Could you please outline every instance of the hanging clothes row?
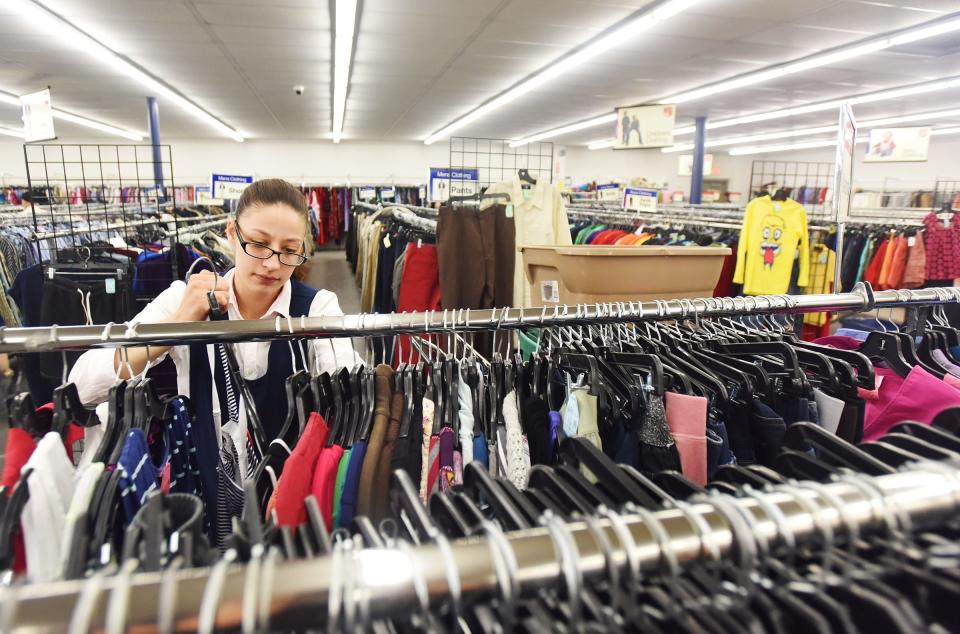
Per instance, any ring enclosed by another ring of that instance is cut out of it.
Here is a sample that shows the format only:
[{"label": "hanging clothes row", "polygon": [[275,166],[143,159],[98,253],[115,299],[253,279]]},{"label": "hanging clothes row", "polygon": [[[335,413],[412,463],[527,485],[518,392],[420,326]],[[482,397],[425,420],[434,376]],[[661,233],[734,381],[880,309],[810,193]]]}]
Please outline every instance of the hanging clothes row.
[{"label": "hanging clothes row", "polygon": [[[246,411],[247,434],[214,425],[209,389],[191,385],[191,397],[160,398],[149,378],[115,382],[95,413],[84,408],[76,384],[59,385],[50,404],[41,405],[25,394],[14,399],[4,467],[10,499],[0,523],[10,531],[0,544],[0,562],[39,581],[78,575],[150,550],[149,515],[186,514],[165,529],[190,538],[187,565],[206,565],[213,556],[262,537],[291,555],[315,553],[335,527],[361,531],[390,516],[390,473],[401,472],[419,505],[432,504],[437,494],[453,495],[461,485],[478,496],[487,489],[477,484],[490,476],[518,491],[571,487],[601,504],[605,497],[585,493],[607,485],[623,464],[680,498],[710,488],[728,491],[731,483],[777,481],[768,471],[791,477],[830,472],[838,459],[856,451],[880,455],[892,448],[929,457],[922,445],[899,440],[901,435],[925,435],[924,424],[953,430],[960,419],[960,390],[925,359],[935,354],[956,364],[958,331],[933,324],[916,351],[897,334],[873,335],[855,352],[830,340],[820,345],[798,343],[772,323],[681,319],[672,325],[616,319],[610,323],[544,330],[540,351],[527,363],[514,355],[489,357],[453,334],[436,346],[415,337],[421,359],[398,367],[348,362],[351,356],[342,349],[332,354],[347,363],[335,372],[313,373],[315,356],[289,345],[290,373],[283,397],[251,400],[248,383],[232,369],[222,379],[227,407]],[[533,495],[533,518],[501,517],[507,528],[524,528],[546,509],[568,514],[567,501],[556,507]],[[191,382],[204,376],[206,345],[191,347]],[[25,559],[13,547],[18,519],[24,524]],[[53,539],[64,545],[88,539],[86,548],[64,550],[43,545]],[[892,426],[901,420],[917,421],[907,428]],[[886,304],[913,300],[905,293]],[[779,309],[796,309],[786,297]]]}]

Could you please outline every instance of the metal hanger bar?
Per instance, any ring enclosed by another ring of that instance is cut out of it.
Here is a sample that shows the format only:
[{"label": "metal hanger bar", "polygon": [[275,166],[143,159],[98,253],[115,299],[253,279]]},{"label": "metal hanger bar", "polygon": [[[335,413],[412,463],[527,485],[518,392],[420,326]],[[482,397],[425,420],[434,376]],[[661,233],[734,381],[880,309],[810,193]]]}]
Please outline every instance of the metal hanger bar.
[{"label": "metal hanger bar", "polygon": [[[788,544],[781,530],[790,530],[796,547],[822,539],[827,525],[835,535],[846,537],[851,525],[861,534],[886,530],[887,511],[907,517],[915,530],[939,525],[960,511],[960,474],[954,466],[919,463],[902,472],[870,478],[868,487],[840,480],[824,485],[825,495],[808,488],[780,487],[777,491],[759,493],[770,504],[762,504],[752,497],[717,496],[752,515],[752,531],[775,548]],[[410,548],[407,552],[397,549],[362,549],[347,557],[354,589],[367,595],[372,618],[407,615],[418,602],[411,562],[416,561],[431,606],[442,606],[450,593],[448,554],[459,577],[464,605],[499,594],[496,567],[488,536],[451,540],[449,550],[430,544]],[[694,503],[691,510],[706,521],[702,534],[680,509],[654,511],[653,518],[662,525],[668,539],[662,545],[640,515],[617,514],[635,543],[629,552],[609,518],[597,518],[596,527],[607,535],[613,561],[622,571],[633,558],[644,573],[664,572],[665,545],[683,569],[705,557],[704,542],[710,541],[721,558],[730,557],[736,543],[735,532],[719,506],[708,500]],[[116,575],[105,578],[90,625],[103,623],[112,591],[122,585],[129,587],[127,628],[156,625],[162,585],[174,583],[177,589],[172,618],[176,631],[193,631],[210,574],[210,568],[181,570],[174,573],[138,573],[128,577]],[[271,629],[300,629],[323,625],[333,579],[341,578],[330,556],[277,563],[269,604]],[[82,580],[10,587],[0,598],[14,616],[13,627],[35,627],[64,631],[86,583]],[[527,598],[542,588],[555,587],[563,577],[550,532],[543,527],[505,534],[508,546],[516,558],[517,594]],[[585,522],[561,524],[576,546],[576,563],[587,586],[607,574],[604,551]],[[239,629],[248,566],[238,564],[228,567],[217,605],[217,629]],[[774,506],[783,516],[778,521],[767,513]],[[866,492],[875,488],[876,497]],[[836,508],[828,499],[841,503]]]},{"label": "metal hanger bar", "polygon": [[112,325],[17,328],[0,328],[0,352],[38,352],[135,345],[178,345],[194,343],[260,341],[281,339],[345,337],[404,334],[446,330],[465,331],[630,322],[755,314],[785,314],[844,310],[863,311],[886,307],[959,302],[960,288],[938,288],[873,292],[867,285],[858,284],[851,293],[689,299],[527,308],[512,308],[463,311],[440,311],[312,317],[293,320],[292,328],[278,330],[274,319],[142,324],[130,329],[126,324]]}]

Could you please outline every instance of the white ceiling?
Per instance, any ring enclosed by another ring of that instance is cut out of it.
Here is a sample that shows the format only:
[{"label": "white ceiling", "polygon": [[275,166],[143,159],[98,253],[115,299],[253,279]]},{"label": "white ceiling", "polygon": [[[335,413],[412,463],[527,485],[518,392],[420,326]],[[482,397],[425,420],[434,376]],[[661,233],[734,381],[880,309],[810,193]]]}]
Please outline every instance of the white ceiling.
[{"label": "white ceiling", "polygon": [[[254,138],[313,139],[329,137],[331,110],[331,0],[45,0],[46,5],[160,78],[233,127]],[[345,139],[419,140],[648,3],[644,0],[363,0],[345,122]],[[880,33],[924,22],[960,9],[957,0],[705,0],[628,45],[621,46],[458,132],[467,136],[518,137],[602,113],[616,106],[649,100]],[[21,93],[51,85],[56,107],[115,125],[145,131],[145,89],[44,33],[0,5],[0,89]],[[960,37],[955,33],[680,106],[680,124],[701,113],[715,119],[960,74]],[[960,90],[858,107],[855,112],[860,119],[955,107]],[[222,138],[211,128],[161,100],[161,128],[164,138]],[[817,114],[716,132],[718,136],[827,123],[833,115]],[[593,129],[556,140],[568,144],[605,136],[605,130]],[[17,109],[0,104],[0,125],[17,125]],[[300,98],[291,89],[295,83],[307,86]],[[77,136],[90,133],[58,123]]]}]

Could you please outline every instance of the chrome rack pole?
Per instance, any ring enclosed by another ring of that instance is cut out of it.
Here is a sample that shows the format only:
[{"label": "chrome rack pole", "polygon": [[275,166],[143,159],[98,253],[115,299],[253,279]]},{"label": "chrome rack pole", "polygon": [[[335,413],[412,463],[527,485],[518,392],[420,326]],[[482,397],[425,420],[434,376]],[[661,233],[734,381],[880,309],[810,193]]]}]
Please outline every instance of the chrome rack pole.
[{"label": "chrome rack pole", "polygon": [[464,310],[312,317],[306,317],[281,323],[273,319],[144,324],[129,328],[126,324],[23,328],[0,328],[0,352],[36,352],[136,345],[177,345],[206,342],[236,342],[284,339],[371,336],[420,333],[443,330],[466,331],[634,322],[759,314],[788,314],[825,311],[861,311],[884,307],[960,302],[960,288],[938,288],[873,292],[868,285],[858,285],[851,293],[689,299],[526,308],[510,308],[469,311],[468,315]]},{"label": "chrome rack pole", "polygon": [[[762,504],[754,497],[719,496],[750,514],[752,534],[776,548],[790,543],[781,531],[786,527],[796,546],[823,539],[827,526],[842,542],[853,525],[859,534],[888,530],[893,517],[907,517],[915,530],[940,525],[960,510],[960,474],[954,465],[918,463],[908,470],[869,479],[873,484],[857,486],[843,480],[823,485],[827,493],[811,488],[784,487],[761,493],[768,503]],[[724,558],[738,551],[734,529],[717,506],[708,499],[695,501],[692,510],[706,521],[701,528],[678,508],[652,513],[667,533],[667,541],[661,544],[640,515],[619,514],[635,545],[623,544],[611,520],[598,517],[596,524],[611,546],[611,558],[622,571],[633,560],[643,573],[664,572],[669,548],[681,568],[708,557],[710,550]],[[396,549],[358,549],[347,556],[354,584],[368,599],[372,618],[410,614],[418,604],[416,586],[426,587],[430,606],[441,606],[450,593],[449,568],[442,548],[429,544],[413,547],[409,553]],[[191,569],[168,573],[137,573],[128,580],[121,576],[104,577],[91,624],[102,624],[111,592],[120,585],[129,586],[127,628],[156,624],[163,585],[176,586],[176,600],[171,615],[177,631],[195,631],[199,609],[210,575],[210,569]],[[321,558],[280,562],[275,569],[269,604],[272,630],[320,626],[325,620],[332,579],[340,578],[329,555]],[[13,587],[0,594],[0,618],[16,627],[41,627],[63,632],[84,587],[84,580]],[[538,589],[555,587],[563,576],[549,530],[537,527],[504,535],[516,559],[516,579],[520,596],[529,596]],[[464,603],[498,595],[496,564],[487,537],[471,537],[450,542],[449,553],[458,572]],[[605,577],[607,570],[604,549],[584,521],[562,525],[576,546],[576,561],[585,585]],[[236,629],[240,626],[247,569],[243,564],[229,567],[219,597],[216,622],[217,629]],[[767,515],[772,505],[780,509],[782,517]],[[413,569],[421,570],[422,576],[414,580]]]}]

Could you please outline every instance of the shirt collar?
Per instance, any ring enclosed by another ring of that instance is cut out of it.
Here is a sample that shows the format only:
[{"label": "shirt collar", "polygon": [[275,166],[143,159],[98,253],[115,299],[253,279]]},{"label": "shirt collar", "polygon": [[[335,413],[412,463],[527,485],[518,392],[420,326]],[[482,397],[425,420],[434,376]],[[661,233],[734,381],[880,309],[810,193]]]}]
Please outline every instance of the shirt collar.
[{"label": "shirt collar", "polygon": [[[285,317],[290,317],[290,305],[292,293],[292,285],[289,279],[284,284],[279,295],[261,318],[266,318],[278,316]],[[228,296],[230,319],[243,319],[240,314],[238,308],[233,280],[235,269],[230,269],[223,277],[228,283]]]},{"label": "shirt collar", "polygon": [[546,189],[544,179],[537,178],[531,195],[529,200],[525,195],[519,176],[515,174],[512,179],[513,181],[513,193],[511,202],[515,205],[527,203],[542,209],[548,207],[544,204],[543,199]]}]

